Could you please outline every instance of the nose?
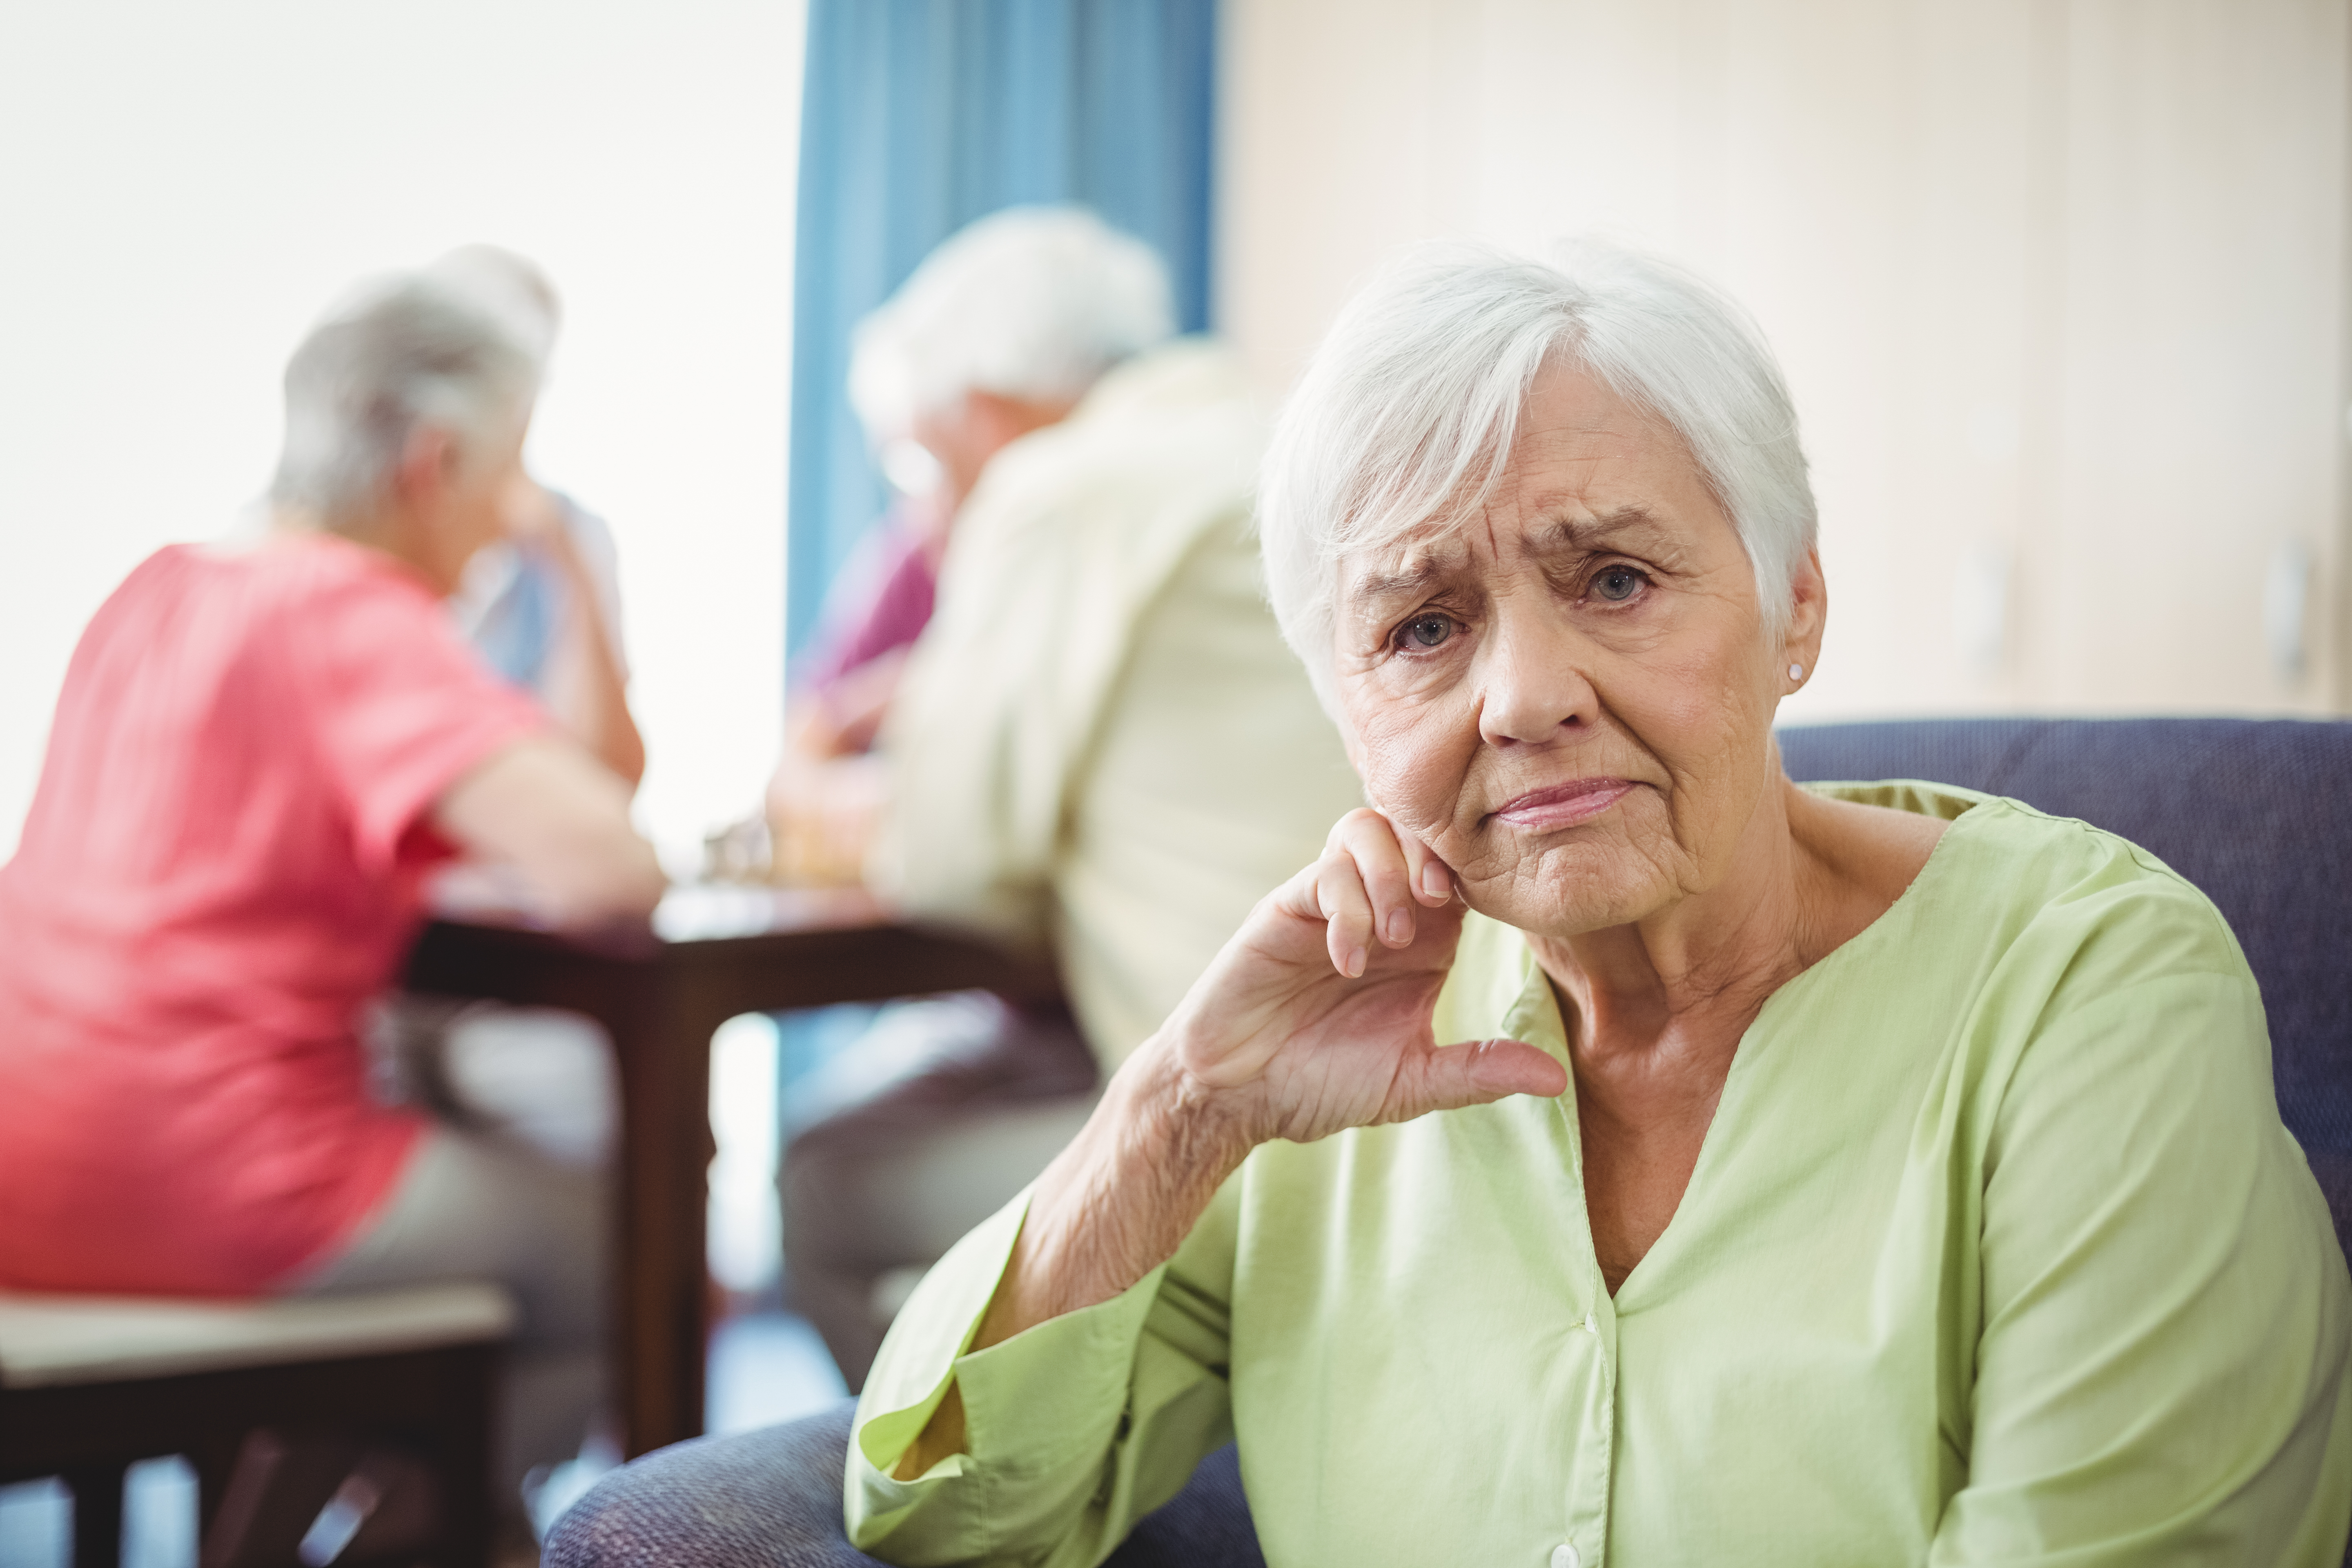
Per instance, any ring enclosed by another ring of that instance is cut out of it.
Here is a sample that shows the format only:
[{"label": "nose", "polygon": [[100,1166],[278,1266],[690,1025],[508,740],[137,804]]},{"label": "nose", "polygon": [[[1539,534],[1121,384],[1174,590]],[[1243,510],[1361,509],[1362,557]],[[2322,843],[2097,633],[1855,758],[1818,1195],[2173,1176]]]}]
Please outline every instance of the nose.
[{"label": "nose", "polygon": [[1592,727],[1598,717],[1599,697],[1584,666],[1591,647],[1546,605],[1537,606],[1507,598],[1497,605],[1493,631],[1482,651],[1479,718],[1481,739],[1492,746],[1539,744]]}]

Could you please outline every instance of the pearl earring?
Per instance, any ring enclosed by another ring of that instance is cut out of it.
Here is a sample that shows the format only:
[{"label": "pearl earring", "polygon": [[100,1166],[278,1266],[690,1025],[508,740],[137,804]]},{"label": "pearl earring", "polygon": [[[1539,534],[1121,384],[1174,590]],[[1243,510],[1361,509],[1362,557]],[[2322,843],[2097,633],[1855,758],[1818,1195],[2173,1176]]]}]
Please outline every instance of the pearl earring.
[{"label": "pearl earring", "polygon": [[1793,681],[1801,680],[1805,672],[1805,667],[1801,663],[1792,662],[1789,667],[1788,673],[1790,679]]}]

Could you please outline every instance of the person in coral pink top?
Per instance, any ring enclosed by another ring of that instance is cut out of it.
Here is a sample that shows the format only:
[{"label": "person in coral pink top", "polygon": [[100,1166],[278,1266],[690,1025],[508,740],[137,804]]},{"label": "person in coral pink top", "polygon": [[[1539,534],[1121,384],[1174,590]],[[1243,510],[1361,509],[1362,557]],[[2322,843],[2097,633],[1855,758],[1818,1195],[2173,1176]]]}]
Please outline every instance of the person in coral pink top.
[{"label": "person in coral pink top", "polygon": [[381,285],[315,329],[287,371],[288,430],[268,538],[244,549],[170,546],[136,567],[89,624],[62,687],[37,795],[0,891],[0,1289],[247,1297],[464,1277],[502,1280],[522,1308],[507,1458],[510,1470],[569,1452],[594,1401],[601,1300],[599,1177],[535,1157],[527,1148],[372,1100],[359,1031],[362,1010],[394,980],[422,919],[425,873],[458,854],[509,867],[560,922],[645,915],[662,891],[657,863],[627,819],[628,787],[460,641],[442,605],[477,549],[541,514],[520,455],[536,390],[536,358],[488,315],[422,275]]}]

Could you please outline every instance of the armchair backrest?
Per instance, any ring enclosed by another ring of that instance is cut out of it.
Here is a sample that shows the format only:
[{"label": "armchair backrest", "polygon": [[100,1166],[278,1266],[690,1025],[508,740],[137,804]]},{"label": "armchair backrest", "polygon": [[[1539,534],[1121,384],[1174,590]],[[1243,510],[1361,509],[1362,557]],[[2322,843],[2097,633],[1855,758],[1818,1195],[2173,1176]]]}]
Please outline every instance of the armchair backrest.
[{"label": "armchair backrest", "polygon": [[2334,1213],[2339,1238],[2352,1254],[2352,721],[2183,719],[2068,720],[2000,719],[1848,724],[1786,729],[1779,734],[1790,776],[1803,781],[1917,778],[2014,797],[2053,815],[2079,818],[2140,844],[2206,892],[2231,924],[2261,987],[2272,1037],[2274,1079],[2284,1121],[2304,1147]]}]

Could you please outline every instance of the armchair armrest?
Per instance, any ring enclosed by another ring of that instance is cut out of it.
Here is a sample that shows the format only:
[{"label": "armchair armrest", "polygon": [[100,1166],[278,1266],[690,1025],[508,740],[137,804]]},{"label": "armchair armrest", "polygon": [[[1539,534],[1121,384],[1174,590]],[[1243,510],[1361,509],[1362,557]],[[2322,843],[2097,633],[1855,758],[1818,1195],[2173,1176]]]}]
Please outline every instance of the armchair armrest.
[{"label": "armchair armrest", "polygon": [[[761,1431],[687,1442],[656,1452],[605,1477],[556,1522],[544,1547],[543,1568],[663,1568],[684,1562],[716,1568],[878,1568],[875,1560],[855,1550],[845,1538],[842,1512],[843,1476],[855,1403],[846,1401],[824,1412]],[[1105,1568],[1264,1568],[1240,1479],[1236,1450],[1230,1445],[1205,1459],[1182,1494],[1144,1520],[1108,1561]]]}]

